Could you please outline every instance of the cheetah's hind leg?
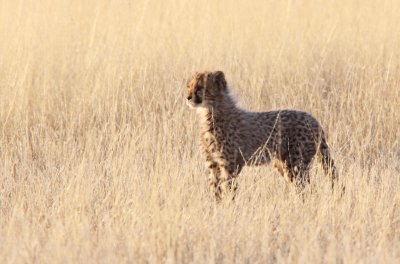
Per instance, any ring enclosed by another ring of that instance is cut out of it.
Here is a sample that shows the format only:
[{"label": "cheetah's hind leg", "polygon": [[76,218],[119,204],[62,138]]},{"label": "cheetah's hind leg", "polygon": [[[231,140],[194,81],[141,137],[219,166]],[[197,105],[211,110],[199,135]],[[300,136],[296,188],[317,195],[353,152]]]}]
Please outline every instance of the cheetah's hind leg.
[{"label": "cheetah's hind leg", "polygon": [[276,159],[274,163],[274,166],[285,180],[289,183],[291,183],[293,180],[292,176],[289,172],[288,167],[287,167],[285,162],[279,159]]}]

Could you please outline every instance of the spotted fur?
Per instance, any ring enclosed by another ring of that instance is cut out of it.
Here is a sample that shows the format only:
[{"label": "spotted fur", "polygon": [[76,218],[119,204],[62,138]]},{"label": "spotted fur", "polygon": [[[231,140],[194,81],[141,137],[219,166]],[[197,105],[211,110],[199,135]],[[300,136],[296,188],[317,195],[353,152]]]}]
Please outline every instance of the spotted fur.
[{"label": "spotted fur", "polygon": [[219,200],[229,193],[234,195],[236,188],[235,179],[245,165],[260,165],[269,163],[271,160],[275,160],[275,166],[282,175],[290,182],[295,182],[298,187],[302,187],[309,182],[308,170],[315,155],[319,153],[325,173],[332,175],[332,181],[337,177],[333,159],[331,157],[324,132],[316,119],[308,113],[295,110],[280,110],[265,112],[249,112],[237,107],[235,102],[230,95],[223,71],[209,72],[196,73],[188,83],[187,88],[187,104],[196,109],[200,117],[201,129],[200,142],[201,148],[206,160],[206,165],[209,171],[209,185],[217,200]]}]

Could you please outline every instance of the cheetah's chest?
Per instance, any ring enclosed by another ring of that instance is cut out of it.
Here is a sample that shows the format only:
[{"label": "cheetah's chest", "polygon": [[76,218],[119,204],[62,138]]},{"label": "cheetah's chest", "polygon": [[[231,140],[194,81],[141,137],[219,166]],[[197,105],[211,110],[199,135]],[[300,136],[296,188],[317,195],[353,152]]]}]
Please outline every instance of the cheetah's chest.
[{"label": "cheetah's chest", "polygon": [[206,152],[210,154],[218,151],[221,147],[218,141],[218,137],[216,137],[213,133],[209,132],[204,132],[202,135],[201,139],[201,143],[202,147],[206,150]]},{"label": "cheetah's chest", "polygon": [[221,163],[225,163],[226,160],[235,160],[236,146],[233,140],[227,135],[223,133],[216,128],[212,133],[208,131],[203,133],[201,139],[202,147],[206,156],[215,162]]}]

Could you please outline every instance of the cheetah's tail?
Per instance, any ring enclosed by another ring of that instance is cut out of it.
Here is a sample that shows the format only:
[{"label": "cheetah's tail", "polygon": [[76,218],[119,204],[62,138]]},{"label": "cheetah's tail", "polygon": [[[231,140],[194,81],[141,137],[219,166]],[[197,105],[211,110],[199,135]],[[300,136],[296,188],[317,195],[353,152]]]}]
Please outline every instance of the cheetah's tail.
[{"label": "cheetah's tail", "polygon": [[322,164],[325,174],[330,175],[332,178],[332,188],[338,179],[338,174],[335,165],[334,161],[330,153],[329,147],[327,143],[324,135],[322,134],[321,142],[319,152],[320,150]]}]

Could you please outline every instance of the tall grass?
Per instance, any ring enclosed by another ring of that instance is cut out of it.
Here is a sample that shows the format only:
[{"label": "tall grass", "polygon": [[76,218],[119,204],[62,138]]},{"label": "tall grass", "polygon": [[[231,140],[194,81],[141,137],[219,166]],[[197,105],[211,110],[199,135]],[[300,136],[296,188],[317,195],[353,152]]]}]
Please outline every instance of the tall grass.
[{"label": "tall grass", "polygon": [[[76,1],[21,1],[0,1],[0,263],[143,263],[276,263],[398,263],[400,259],[400,25],[400,4],[397,0],[375,1],[240,1],[190,1],[180,0],[158,1]],[[197,144],[197,117],[184,104],[184,83],[195,70],[223,70],[240,106],[255,111],[283,108],[296,108],[308,111],[318,118],[326,130],[342,182],[346,185],[346,194],[330,193],[330,184],[319,166],[313,167],[311,185],[303,200],[271,167],[245,168],[239,179],[240,188],[236,201],[216,205],[207,190],[206,175]]]}]

